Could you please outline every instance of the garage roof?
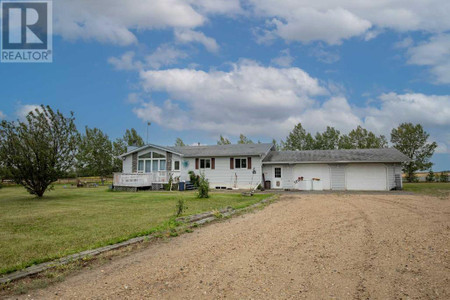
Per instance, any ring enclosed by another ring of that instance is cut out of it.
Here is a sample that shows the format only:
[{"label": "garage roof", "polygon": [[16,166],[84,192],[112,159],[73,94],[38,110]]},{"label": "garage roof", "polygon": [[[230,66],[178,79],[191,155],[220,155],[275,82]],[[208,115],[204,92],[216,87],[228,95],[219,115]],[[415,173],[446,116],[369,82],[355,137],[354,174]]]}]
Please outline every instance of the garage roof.
[{"label": "garage roof", "polygon": [[395,163],[409,161],[409,158],[395,148],[384,148],[380,149],[359,149],[325,150],[292,151],[271,151],[262,162],[269,163],[340,163],[363,162],[372,162]]}]

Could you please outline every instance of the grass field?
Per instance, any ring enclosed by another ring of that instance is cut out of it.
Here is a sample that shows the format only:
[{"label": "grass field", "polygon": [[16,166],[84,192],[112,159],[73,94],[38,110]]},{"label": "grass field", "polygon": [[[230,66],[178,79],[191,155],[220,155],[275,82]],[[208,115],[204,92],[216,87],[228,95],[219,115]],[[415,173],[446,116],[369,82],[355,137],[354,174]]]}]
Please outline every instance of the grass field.
[{"label": "grass field", "polygon": [[121,192],[110,192],[105,188],[64,188],[60,185],[55,187],[55,190],[46,193],[43,199],[38,199],[30,195],[21,187],[7,187],[0,189],[0,274],[6,273],[38,263],[81,251],[119,242],[134,237],[147,234],[170,227],[170,221],[174,216],[177,199],[181,197],[186,198],[188,208],[185,215],[223,208],[229,206],[236,208],[248,206],[261,200],[270,195],[256,195],[252,197],[246,197],[233,193],[212,193],[210,199],[197,199],[193,192],[141,192],[137,193]]},{"label": "grass field", "polygon": [[403,186],[404,190],[416,193],[430,195],[440,197],[446,197],[450,196],[450,183],[427,183],[423,182],[425,183],[404,183]]}]

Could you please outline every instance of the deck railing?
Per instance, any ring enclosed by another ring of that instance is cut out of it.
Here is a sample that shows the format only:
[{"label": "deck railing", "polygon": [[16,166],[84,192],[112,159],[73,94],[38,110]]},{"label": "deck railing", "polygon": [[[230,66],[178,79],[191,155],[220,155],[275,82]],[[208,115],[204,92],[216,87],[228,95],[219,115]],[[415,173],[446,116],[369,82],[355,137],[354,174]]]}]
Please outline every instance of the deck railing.
[{"label": "deck railing", "polygon": [[115,186],[143,187],[150,186],[154,183],[168,183],[169,178],[168,177],[168,171],[157,171],[159,172],[145,173],[114,173],[114,180],[113,182]]}]

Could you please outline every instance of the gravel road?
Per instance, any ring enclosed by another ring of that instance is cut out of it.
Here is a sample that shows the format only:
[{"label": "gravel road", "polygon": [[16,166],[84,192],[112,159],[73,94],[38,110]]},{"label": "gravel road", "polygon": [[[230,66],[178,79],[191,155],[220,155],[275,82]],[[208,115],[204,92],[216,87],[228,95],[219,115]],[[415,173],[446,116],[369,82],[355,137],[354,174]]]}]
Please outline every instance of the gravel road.
[{"label": "gravel road", "polygon": [[450,199],[440,199],[431,197],[389,194],[360,195],[334,194],[315,195],[285,194],[277,202],[259,211],[207,226],[168,241],[155,243],[128,256],[116,259],[104,266],[91,270],[85,270],[43,290],[34,291],[24,298],[44,299],[57,298],[67,299],[78,298],[102,299],[106,298],[131,299],[297,299],[301,298],[316,299],[332,298],[345,299],[450,299]]}]

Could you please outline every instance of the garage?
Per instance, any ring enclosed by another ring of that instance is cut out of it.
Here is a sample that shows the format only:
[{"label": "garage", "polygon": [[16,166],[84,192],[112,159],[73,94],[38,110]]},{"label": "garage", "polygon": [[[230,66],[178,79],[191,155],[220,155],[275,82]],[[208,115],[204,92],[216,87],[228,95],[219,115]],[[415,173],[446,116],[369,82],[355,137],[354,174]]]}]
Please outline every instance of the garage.
[{"label": "garage", "polygon": [[387,167],[383,164],[349,164],[346,169],[346,190],[387,190]]},{"label": "garage", "polygon": [[[323,150],[291,151],[271,151],[263,160],[263,168],[264,180],[270,180],[273,187],[285,189],[310,190],[310,187],[318,186],[324,190],[350,190],[373,191],[385,191],[402,188],[401,177],[401,164],[409,160],[404,154],[394,148],[383,148],[379,149],[357,149]],[[274,177],[276,167],[278,177]]]}]

